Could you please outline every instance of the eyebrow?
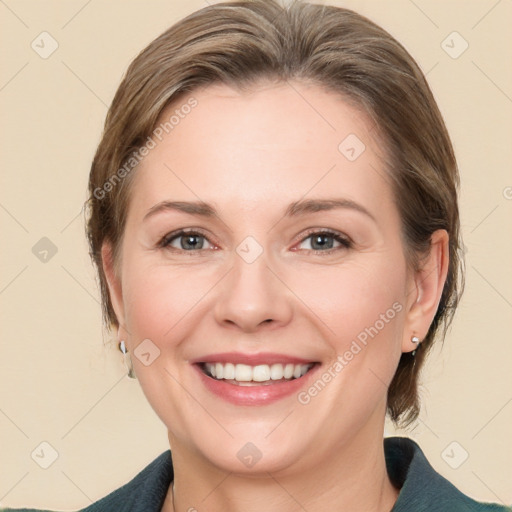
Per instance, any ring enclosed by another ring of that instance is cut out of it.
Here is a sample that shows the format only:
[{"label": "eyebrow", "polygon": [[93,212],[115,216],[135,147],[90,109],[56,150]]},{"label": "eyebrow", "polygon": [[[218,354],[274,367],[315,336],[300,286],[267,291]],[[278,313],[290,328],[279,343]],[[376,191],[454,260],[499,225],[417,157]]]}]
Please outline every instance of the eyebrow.
[{"label": "eyebrow", "polygon": [[159,213],[167,211],[178,211],[192,215],[207,217],[212,217],[216,215],[216,211],[210,204],[200,201],[193,201],[189,202],[181,201],[163,201],[150,208],[144,217],[144,221],[153,216]]},{"label": "eyebrow", "polygon": [[[350,209],[361,213],[367,216],[376,222],[375,218],[365,207],[354,201],[343,198],[337,198],[333,199],[314,199],[302,200],[291,203],[287,208],[283,217],[295,217],[306,214],[337,209]],[[163,201],[150,208],[144,217],[144,221],[157,214],[168,211],[177,211],[196,216],[209,218],[218,215],[215,209],[211,204],[201,201]]]},{"label": "eyebrow", "polygon": [[297,201],[289,205],[284,216],[293,217],[303,214],[312,213],[337,209],[352,209],[367,216],[376,222],[375,218],[365,207],[354,201],[345,198],[335,199],[313,199]]}]

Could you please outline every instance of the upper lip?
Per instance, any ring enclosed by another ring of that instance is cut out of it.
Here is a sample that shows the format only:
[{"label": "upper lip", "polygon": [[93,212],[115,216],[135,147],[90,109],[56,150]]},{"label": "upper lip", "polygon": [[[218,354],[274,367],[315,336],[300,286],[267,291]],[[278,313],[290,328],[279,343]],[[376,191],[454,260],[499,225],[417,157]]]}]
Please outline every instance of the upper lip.
[{"label": "upper lip", "polygon": [[230,352],[228,353],[219,353],[203,356],[189,361],[193,364],[206,363],[223,363],[244,364],[252,366],[255,366],[263,364],[308,364],[316,361],[308,360],[303,358],[282,354],[265,352],[265,353],[250,354],[235,352]]}]

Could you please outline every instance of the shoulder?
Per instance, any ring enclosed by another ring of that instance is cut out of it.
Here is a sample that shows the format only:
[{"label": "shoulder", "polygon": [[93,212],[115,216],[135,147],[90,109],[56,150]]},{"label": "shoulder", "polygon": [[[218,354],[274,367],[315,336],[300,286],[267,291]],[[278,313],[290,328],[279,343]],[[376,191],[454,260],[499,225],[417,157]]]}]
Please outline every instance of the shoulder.
[{"label": "shoulder", "polygon": [[[106,496],[78,512],[128,512],[160,512],[163,503],[169,486],[173,479],[173,471],[171,453],[169,449],[160,455],[141,471],[129,482]],[[48,510],[30,509],[13,509],[0,507],[0,512],[53,512]]]},{"label": "shoulder", "polygon": [[503,505],[479,502],[462,493],[452,484],[433,469],[420,448],[413,440],[401,437],[393,437],[384,439],[384,445],[387,467],[390,478],[394,485],[401,490],[392,512],[404,512],[414,510],[418,512],[512,512],[512,507]]},{"label": "shoulder", "polygon": [[51,511],[47,509],[43,509],[23,508],[15,508],[17,509],[9,508],[5,508],[1,506],[0,507],[0,512],[54,512],[56,511]]}]

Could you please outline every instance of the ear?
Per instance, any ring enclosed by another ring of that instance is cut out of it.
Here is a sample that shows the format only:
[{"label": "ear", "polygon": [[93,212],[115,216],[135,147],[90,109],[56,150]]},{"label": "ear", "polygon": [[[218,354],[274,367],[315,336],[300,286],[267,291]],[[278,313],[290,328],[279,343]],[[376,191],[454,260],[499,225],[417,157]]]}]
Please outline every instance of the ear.
[{"label": "ear", "polygon": [[[106,241],[102,244],[101,253],[103,270],[106,278],[109,291],[110,299],[118,321],[120,332],[124,329],[125,324],[124,305],[122,293],[121,280],[115,267],[114,263],[112,243]],[[125,338],[127,333],[124,333],[122,337]]]},{"label": "ear", "polygon": [[431,237],[429,254],[423,258],[420,269],[414,273],[411,285],[409,289],[410,298],[408,302],[402,347],[402,352],[410,352],[418,346],[411,341],[411,336],[417,336],[421,342],[425,338],[437,311],[447,276],[449,260],[449,235],[445,229],[435,231]]}]

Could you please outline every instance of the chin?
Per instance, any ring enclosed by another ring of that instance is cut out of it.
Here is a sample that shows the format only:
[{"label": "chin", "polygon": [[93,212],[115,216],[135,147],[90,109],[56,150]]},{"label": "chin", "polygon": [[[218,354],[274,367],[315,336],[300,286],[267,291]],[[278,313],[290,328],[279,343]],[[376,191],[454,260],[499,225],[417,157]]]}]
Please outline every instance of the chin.
[{"label": "chin", "polygon": [[304,453],[298,450],[298,446],[288,446],[284,447],[272,442],[261,443],[248,441],[236,441],[228,443],[224,447],[219,445],[200,448],[200,452],[204,458],[220,470],[231,473],[245,476],[264,477],[268,477],[268,473],[276,474],[286,472],[295,466],[303,457]]}]

